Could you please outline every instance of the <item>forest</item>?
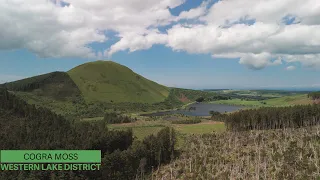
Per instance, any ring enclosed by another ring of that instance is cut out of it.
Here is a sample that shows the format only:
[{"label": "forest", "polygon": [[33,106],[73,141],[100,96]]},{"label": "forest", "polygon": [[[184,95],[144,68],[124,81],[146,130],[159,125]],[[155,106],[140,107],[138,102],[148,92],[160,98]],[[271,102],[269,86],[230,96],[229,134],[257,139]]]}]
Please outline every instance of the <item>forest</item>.
[{"label": "forest", "polygon": [[228,130],[235,131],[257,130],[270,129],[298,128],[303,127],[316,125],[320,124],[320,106],[315,104],[311,105],[299,105],[287,107],[265,107],[257,109],[253,109],[243,110],[231,114],[225,117],[224,121]]},{"label": "forest", "polygon": [[[106,176],[109,179],[132,179],[143,176],[161,164],[169,162],[174,157],[176,140],[174,130],[168,127],[163,129],[155,135],[148,136],[142,141],[134,140],[132,130],[120,131],[114,131],[108,130],[106,121],[85,122],[71,121],[66,120],[63,116],[56,114],[45,108],[37,108],[33,105],[28,104],[14,95],[8,92],[6,89],[0,88],[0,149],[44,149],[78,149],[82,150],[89,149],[93,149],[101,150],[102,154],[102,169],[96,172],[64,171],[59,172],[43,171],[17,172],[19,171],[7,171],[0,174],[0,179],[105,179]],[[110,116],[110,118],[116,119],[119,116]]]},{"label": "forest", "polygon": [[37,76],[13,82],[7,83],[0,85],[1,86],[6,88],[11,91],[32,92],[38,96],[43,96],[50,97],[57,100],[64,101],[68,100],[73,101],[77,99],[81,98],[81,93],[77,86],[69,76],[66,72],[53,72],[46,74]]}]

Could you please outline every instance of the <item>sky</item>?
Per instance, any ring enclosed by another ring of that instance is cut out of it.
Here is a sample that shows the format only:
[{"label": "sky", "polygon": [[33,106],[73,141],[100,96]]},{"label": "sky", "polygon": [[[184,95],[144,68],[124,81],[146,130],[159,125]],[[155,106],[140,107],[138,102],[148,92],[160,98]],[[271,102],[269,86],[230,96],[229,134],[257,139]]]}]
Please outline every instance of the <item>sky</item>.
[{"label": "sky", "polygon": [[12,81],[54,71],[66,71],[80,64],[97,60],[111,60],[124,65],[147,78],[167,86],[198,89],[230,88],[237,89],[262,89],[311,88],[320,89],[320,21],[320,0],[314,0],[165,0],[62,0],[0,0],[0,83]]}]

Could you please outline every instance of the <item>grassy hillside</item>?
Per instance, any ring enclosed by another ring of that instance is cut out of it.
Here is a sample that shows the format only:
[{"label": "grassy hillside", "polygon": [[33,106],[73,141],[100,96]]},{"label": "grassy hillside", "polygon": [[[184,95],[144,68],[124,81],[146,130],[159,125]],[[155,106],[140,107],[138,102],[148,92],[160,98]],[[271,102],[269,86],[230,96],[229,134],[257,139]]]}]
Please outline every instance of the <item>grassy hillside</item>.
[{"label": "grassy hillside", "polygon": [[74,68],[68,72],[54,72],[24,79],[0,85],[0,87],[5,87],[11,92],[23,99],[30,104],[34,104],[38,107],[44,107],[48,108],[56,113],[63,115],[72,115],[88,117],[103,115],[106,109],[113,109],[129,111],[146,111],[150,109],[162,109],[171,106],[171,99],[169,96],[169,88],[158,84],[143,77],[135,73],[128,68],[119,64],[109,61],[95,61],[97,62],[86,63]]},{"label": "grassy hillside", "polygon": [[140,102],[153,103],[160,102],[165,100],[169,93],[169,89],[167,87],[160,85],[141,76],[135,73],[128,68],[119,64],[109,61],[96,61],[94,62],[86,63],[71,69],[68,73],[73,80],[79,88],[86,102],[132,102]]}]

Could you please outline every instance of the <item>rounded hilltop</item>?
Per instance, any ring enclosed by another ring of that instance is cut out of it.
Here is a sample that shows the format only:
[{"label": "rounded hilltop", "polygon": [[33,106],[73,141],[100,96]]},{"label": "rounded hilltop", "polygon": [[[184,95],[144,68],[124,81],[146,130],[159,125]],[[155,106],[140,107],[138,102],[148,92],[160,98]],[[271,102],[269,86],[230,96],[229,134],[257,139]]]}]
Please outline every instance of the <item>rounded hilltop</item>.
[{"label": "rounded hilltop", "polygon": [[161,102],[167,97],[169,93],[169,89],[166,87],[149,80],[134,72],[127,67],[112,61],[96,60],[98,61],[89,62],[78,66],[68,71],[68,73],[72,80],[75,82],[82,93],[84,98],[88,102],[94,102],[98,101],[103,102],[133,102],[150,103]]}]

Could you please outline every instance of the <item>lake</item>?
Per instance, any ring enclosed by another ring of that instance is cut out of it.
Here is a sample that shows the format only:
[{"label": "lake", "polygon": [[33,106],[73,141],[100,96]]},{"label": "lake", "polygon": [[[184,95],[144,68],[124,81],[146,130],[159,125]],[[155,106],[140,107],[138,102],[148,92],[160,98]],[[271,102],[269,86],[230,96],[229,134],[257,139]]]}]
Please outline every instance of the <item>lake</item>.
[{"label": "lake", "polygon": [[[209,112],[212,111],[217,111],[221,113],[237,111],[238,110],[244,108],[244,106],[228,105],[217,104],[205,103],[200,103],[196,104],[192,104],[187,107],[186,110],[175,110],[171,111],[159,112],[147,114],[143,114],[142,116],[161,116],[171,114],[182,114],[190,116],[211,116]],[[195,110],[187,110],[191,107],[195,107]]]}]

